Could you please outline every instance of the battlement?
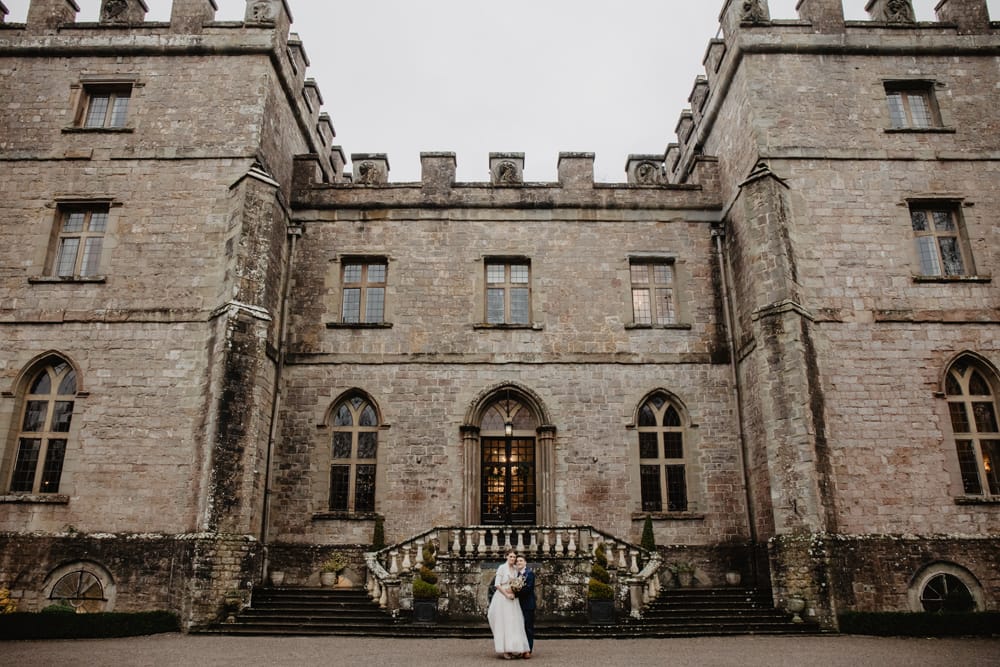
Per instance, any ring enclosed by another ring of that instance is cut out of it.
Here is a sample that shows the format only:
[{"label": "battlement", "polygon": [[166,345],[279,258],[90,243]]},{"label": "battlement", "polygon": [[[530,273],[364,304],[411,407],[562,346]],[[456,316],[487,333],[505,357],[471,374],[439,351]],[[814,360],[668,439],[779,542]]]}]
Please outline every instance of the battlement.
[{"label": "battlement", "polygon": [[389,182],[389,157],[384,154],[352,154],[353,174],[336,183],[324,182],[317,168],[317,155],[296,156],[293,207],[303,209],[321,209],[335,207],[373,207],[563,208],[572,207],[584,208],[719,209],[721,205],[718,185],[717,160],[703,157],[688,184],[671,184],[666,181],[662,155],[630,155],[626,164],[627,183],[595,183],[594,178],[594,152],[564,152],[559,154],[557,182],[524,182],[523,177],[524,153],[491,153],[489,163],[490,180],[485,182],[456,182],[457,155],[451,152],[421,152],[422,178],[417,182]]},{"label": "battlement", "polygon": [[248,0],[242,21],[216,21],[217,0],[172,0],[169,22],[145,20],[149,9],[146,0],[102,0],[97,21],[76,21],[80,8],[76,0],[29,0],[25,23],[5,22],[9,10],[0,1],[0,40],[8,57],[29,54],[34,57],[56,54],[78,57],[183,56],[200,56],[210,53],[226,53],[230,55],[267,55],[277,71],[278,77],[297,118],[297,125],[315,153],[324,157],[318,163],[324,180],[336,180],[343,168],[343,157],[332,144],[336,134],[330,115],[322,111],[323,97],[315,80],[305,75],[310,61],[297,34],[291,33],[292,15],[287,0]]},{"label": "battlement", "polygon": [[917,21],[911,0],[868,0],[865,7],[869,20],[845,20],[844,0],[798,0],[796,19],[772,19],[767,0],[725,0],[719,19],[722,36],[710,41],[703,59],[705,74],[697,77],[689,97],[690,107],[681,111],[676,127],[677,142],[668,145],[664,161],[667,180],[672,183],[688,182],[702,153],[704,142],[717,117],[719,101],[726,96],[736,69],[746,53],[808,53],[876,55],[886,53],[974,49],[983,45],[983,36],[1000,38],[1000,23],[991,21],[986,0],[940,0],[935,7],[937,21]]}]

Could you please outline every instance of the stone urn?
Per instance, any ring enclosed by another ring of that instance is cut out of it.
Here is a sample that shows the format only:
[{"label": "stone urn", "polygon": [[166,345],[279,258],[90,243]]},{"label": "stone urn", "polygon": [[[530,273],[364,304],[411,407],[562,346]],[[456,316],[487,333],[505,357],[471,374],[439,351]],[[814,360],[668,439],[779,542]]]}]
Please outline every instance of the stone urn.
[{"label": "stone urn", "polygon": [[320,581],[322,586],[327,587],[332,587],[336,585],[338,580],[338,572],[329,572],[325,571],[320,573]]},{"label": "stone urn", "polygon": [[736,586],[740,585],[741,581],[741,574],[737,571],[727,571],[725,574],[725,579],[728,586]]},{"label": "stone urn", "polygon": [[285,577],[285,572],[280,570],[272,570],[269,575],[271,585],[276,587],[282,585],[284,581]]},{"label": "stone urn", "polygon": [[802,623],[804,622],[800,615],[805,608],[805,599],[799,596],[793,596],[788,599],[786,605],[786,610],[793,614],[792,623]]}]

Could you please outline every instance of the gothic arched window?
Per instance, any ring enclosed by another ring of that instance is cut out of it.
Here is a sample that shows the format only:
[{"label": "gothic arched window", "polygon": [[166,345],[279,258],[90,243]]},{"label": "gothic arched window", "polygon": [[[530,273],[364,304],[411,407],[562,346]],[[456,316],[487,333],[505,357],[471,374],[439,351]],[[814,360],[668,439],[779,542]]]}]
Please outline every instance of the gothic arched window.
[{"label": "gothic arched window", "polygon": [[639,471],[642,512],[682,512],[688,509],[687,477],[685,459],[685,432],[678,408],[662,392],[651,396],[640,408],[637,427],[639,442]]},{"label": "gothic arched window", "polygon": [[19,430],[16,439],[16,454],[10,484],[10,492],[36,494],[58,493],[77,389],[77,378],[73,366],[60,359],[53,359],[33,376],[27,386],[23,396]]},{"label": "gothic arched window", "polygon": [[333,412],[329,510],[340,512],[375,512],[376,462],[378,443],[379,419],[374,406],[362,396],[353,395],[337,405]]},{"label": "gothic arched window", "polygon": [[945,389],[953,433],[955,440],[964,494],[976,496],[1000,496],[1000,474],[996,468],[1000,463],[1000,430],[998,422],[996,379],[991,372],[966,357],[954,364],[948,372]]}]

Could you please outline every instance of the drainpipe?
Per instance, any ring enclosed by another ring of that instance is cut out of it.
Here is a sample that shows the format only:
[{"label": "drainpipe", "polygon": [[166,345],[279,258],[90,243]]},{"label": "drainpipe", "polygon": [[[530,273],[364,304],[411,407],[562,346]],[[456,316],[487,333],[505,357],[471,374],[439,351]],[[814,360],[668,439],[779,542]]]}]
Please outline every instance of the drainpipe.
[{"label": "drainpipe", "polygon": [[264,496],[261,516],[260,539],[263,553],[260,576],[263,583],[267,572],[269,563],[268,548],[268,530],[271,484],[271,469],[278,424],[278,413],[280,405],[283,370],[285,363],[287,340],[288,307],[292,282],[292,274],[297,240],[302,236],[302,226],[290,226],[286,229],[289,240],[289,249],[284,274],[284,286],[280,308],[280,316],[277,356],[274,387],[271,410],[269,435],[266,453],[264,477]]},{"label": "drainpipe", "polygon": [[723,314],[730,352],[730,366],[733,378],[735,404],[744,484],[746,511],[751,543],[754,551],[750,563],[752,578],[756,585],[758,581],[758,572],[756,552],[758,539],[756,524],[756,515],[752,500],[749,469],[749,458],[744,427],[742,403],[743,397],[738,364],[731,296],[729,286],[727,265],[724,259],[722,241],[725,235],[722,221],[719,227],[714,227],[711,232],[715,242],[719,266],[723,303]]}]

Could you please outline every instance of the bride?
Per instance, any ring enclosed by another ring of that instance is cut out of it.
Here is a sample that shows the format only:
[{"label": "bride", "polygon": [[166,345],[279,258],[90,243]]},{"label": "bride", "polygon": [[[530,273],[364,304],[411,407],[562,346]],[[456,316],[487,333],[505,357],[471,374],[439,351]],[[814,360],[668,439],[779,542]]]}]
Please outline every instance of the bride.
[{"label": "bride", "polygon": [[495,592],[490,603],[487,615],[493,636],[495,649],[506,660],[529,651],[529,646],[525,632],[523,614],[509,583],[519,575],[515,566],[517,555],[515,550],[511,549],[506,552],[506,562],[498,567],[494,582]]}]

